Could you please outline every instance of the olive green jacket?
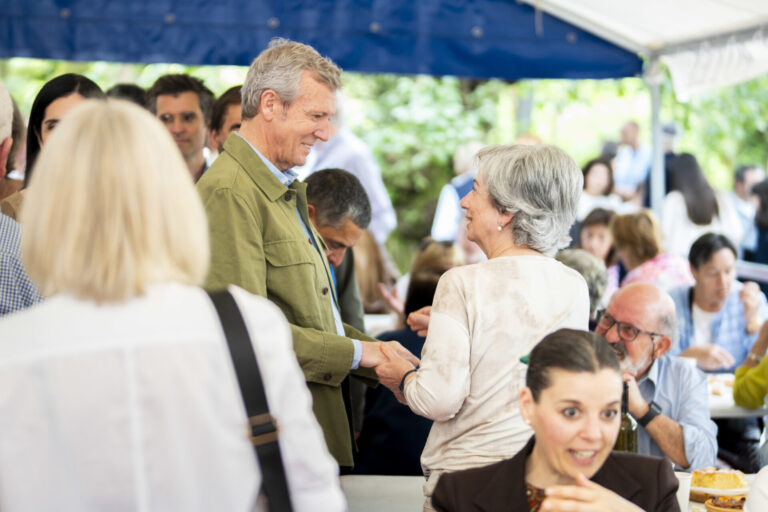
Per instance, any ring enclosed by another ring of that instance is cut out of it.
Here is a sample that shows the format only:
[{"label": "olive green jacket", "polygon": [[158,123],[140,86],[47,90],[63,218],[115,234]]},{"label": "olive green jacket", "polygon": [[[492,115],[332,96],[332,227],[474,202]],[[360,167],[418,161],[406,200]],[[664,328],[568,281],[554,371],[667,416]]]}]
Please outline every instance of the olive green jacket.
[{"label": "olive green jacket", "polygon": [[[294,348],[313,399],[313,410],[322,429],[330,452],[341,466],[353,466],[352,439],[340,385],[350,372],[354,350],[350,337],[362,340],[373,339],[344,324],[346,337],[337,334],[330,300],[336,301],[322,239],[312,226],[307,214],[306,185],[297,181],[287,188],[272,174],[259,157],[239,135],[232,134],[223,145],[225,150],[196,184],[209,220],[211,244],[211,265],[205,286],[209,289],[221,289],[230,284],[235,284],[255,294],[267,297],[281,308],[291,326]],[[310,229],[321,251],[317,250],[308,239],[297,215],[297,205],[305,225]],[[370,370],[354,370],[356,375],[375,379],[375,373]]]}]

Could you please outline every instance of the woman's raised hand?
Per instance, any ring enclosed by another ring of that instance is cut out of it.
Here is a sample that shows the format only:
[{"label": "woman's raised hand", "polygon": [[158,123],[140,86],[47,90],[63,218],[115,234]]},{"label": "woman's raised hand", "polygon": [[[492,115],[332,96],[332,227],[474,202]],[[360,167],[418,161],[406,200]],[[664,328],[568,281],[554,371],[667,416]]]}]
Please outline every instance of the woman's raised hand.
[{"label": "woman's raised hand", "polygon": [[431,310],[431,306],[426,306],[409,314],[407,321],[408,326],[420,336],[425,337],[427,334],[428,327]]},{"label": "woman's raised hand", "polygon": [[546,489],[547,497],[540,508],[544,512],[568,511],[573,512],[642,512],[642,509],[613,492],[589,480],[583,475],[579,474],[576,479],[576,485],[558,486],[553,486]]}]

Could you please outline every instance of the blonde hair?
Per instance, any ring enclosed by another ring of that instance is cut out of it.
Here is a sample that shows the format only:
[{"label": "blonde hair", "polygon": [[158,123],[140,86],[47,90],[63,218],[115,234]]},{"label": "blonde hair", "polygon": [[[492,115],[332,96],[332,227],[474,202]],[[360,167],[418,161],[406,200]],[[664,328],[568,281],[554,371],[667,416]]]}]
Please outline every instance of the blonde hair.
[{"label": "blonde hair", "polygon": [[43,294],[69,293],[79,298],[103,302],[118,302],[144,293],[148,285],[169,280],[198,286],[205,277],[209,259],[207,220],[202,205],[180,153],[165,128],[144,109],[121,100],[106,102],[89,99],[74,109],[58,126],[40,153],[21,214],[23,262]]},{"label": "blonde hair", "polygon": [[656,216],[649,209],[642,209],[635,213],[622,215],[615,215],[611,220],[610,229],[614,245],[618,250],[627,249],[631,257],[637,264],[641,264],[657,256],[663,252],[663,234]]},{"label": "blonde hair", "polygon": [[258,114],[262,94],[268,90],[274,90],[287,108],[300,94],[299,85],[301,76],[304,71],[312,72],[316,80],[328,86],[335,91],[341,88],[341,70],[327,57],[323,57],[311,46],[281,38],[275,38],[270,43],[268,49],[264,51],[252,62],[241,90],[242,98],[242,119],[251,119]]}]

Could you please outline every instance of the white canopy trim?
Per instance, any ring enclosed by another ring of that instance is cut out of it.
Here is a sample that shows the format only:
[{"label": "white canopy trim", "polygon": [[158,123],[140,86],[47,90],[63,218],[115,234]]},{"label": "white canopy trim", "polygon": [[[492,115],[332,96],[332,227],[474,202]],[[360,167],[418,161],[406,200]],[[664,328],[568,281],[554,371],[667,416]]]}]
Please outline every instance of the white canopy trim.
[{"label": "white canopy trim", "polygon": [[685,101],[693,95],[745,81],[768,72],[768,0],[645,0],[641,3],[628,0],[522,0],[536,8],[562,19],[624,48],[650,59],[659,58],[670,70],[678,99]]}]

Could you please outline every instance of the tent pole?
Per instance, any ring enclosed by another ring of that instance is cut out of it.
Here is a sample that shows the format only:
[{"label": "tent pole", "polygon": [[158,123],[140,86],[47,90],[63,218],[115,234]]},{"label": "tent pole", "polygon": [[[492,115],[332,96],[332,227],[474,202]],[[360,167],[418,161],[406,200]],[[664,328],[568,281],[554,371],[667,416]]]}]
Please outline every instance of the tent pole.
[{"label": "tent pole", "polygon": [[665,178],[663,152],[661,137],[661,124],[660,120],[661,100],[661,86],[663,78],[658,58],[654,56],[650,61],[645,74],[645,80],[650,90],[651,106],[652,156],[650,202],[651,208],[657,216],[661,218],[662,203],[665,195]]}]

